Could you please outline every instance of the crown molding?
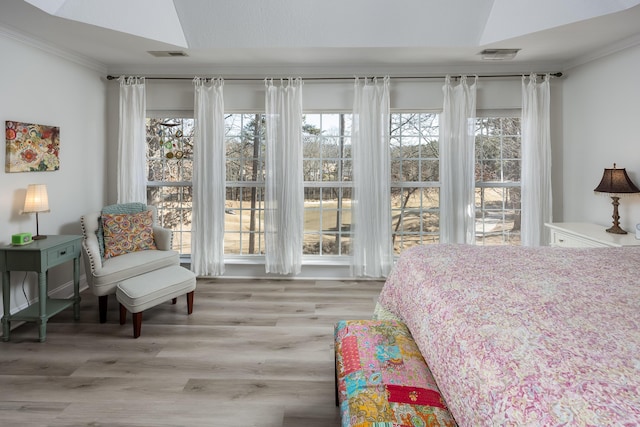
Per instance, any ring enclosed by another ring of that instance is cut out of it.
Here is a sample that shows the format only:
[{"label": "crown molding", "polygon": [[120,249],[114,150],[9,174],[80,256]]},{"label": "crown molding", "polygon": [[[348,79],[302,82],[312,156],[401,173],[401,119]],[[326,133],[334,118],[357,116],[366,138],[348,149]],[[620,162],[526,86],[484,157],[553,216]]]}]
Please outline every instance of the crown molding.
[{"label": "crown molding", "polygon": [[75,63],[84,67],[103,74],[107,72],[108,68],[106,64],[100,62],[68,50],[60,48],[60,47],[22,33],[17,29],[6,25],[0,25],[0,37],[4,37],[38,49],[66,60]]},{"label": "crown molding", "polygon": [[597,60],[627,49],[640,45],[640,33],[631,37],[624,39],[582,56],[573,61],[567,63],[562,71],[567,71],[571,69]]}]

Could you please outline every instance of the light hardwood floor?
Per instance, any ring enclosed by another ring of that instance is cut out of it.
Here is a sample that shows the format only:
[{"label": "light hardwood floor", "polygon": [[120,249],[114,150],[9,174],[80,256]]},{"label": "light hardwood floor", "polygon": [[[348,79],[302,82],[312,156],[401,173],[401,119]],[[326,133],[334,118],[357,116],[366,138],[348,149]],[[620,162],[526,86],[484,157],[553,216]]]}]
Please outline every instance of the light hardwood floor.
[{"label": "light hardwood floor", "polygon": [[32,322],[13,329],[10,342],[0,342],[0,426],[117,426],[328,427],[340,425],[339,413],[334,401],[333,326],[340,319],[370,319],[383,281],[200,280],[197,284],[193,315],[186,315],[186,297],[180,297],[176,306],[168,302],[144,312],[141,338],[133,339],[130,315],[125,326],[119,325],[116,299],[110,296],[108,323],[98,324],[97,299],[88,290],[82,293],[80,321],[74,323],[71,308],[49,320],[46,343],[37,343],[37,328]]}]

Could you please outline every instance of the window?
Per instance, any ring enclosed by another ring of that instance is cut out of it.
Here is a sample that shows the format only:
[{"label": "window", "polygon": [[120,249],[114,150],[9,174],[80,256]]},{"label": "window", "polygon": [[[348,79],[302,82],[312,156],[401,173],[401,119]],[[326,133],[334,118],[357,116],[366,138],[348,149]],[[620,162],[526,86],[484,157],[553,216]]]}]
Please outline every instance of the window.
[{"label": "window", "polygon": [[351,132],[352,114],[305,114],[303,122],[303,169],[304,191],[304,232],[303,255],[345,255],[350,253],[351,203],[352,188],[351,149]]},{"label": "window", "polygon": [[[308,256],[343,256],[351,254],[351,204],[352,192],[351,137],[352,115],[343,113],[306,113],[303,122],[304,232],[303,255]],[[413,246],[439,242],[439,114],[418,112],[392,113],[390,130],[392,234],[395,254]],[[225,121],[226,154],[225,255],[251,256],[264,254],[265,116],[261,113],[226,114]],[[153,117],[147,119],[148,203],[158,206],[160,224],[174,231],[174,249],[185,255],[190,255],[191,237],[193,118],[175,117]],[[483,150],[478,159],[479,170],[485,170],[484,181],[478,183],[478,223],[486,240],[496,233],[496,218],[501,218],[503,225],[513,221],[513,213],[505,207],[514,200],[514,192],[519,189],[519,183],[488,179],[496,176],[509,177],[518,156],[510,154],[507,149],[517,139],[508,136],[508,121],[502,122],[498,119],[483,119],[478,121],[478,145]],[[491,171],[500,166],[500,175]]]},{"label": "window", "polygon": [[264,238],[264,199],[265,177],[265,119],[264,114],[258,113],[250,114],[230,114],[225,117],[226,157],[226,180],[225,237],[224,248],[225,254],[236,255],[249,255],[264,254],[265,243]]},{"label": "window", "polygon": [[476,165],[475,175],[476,179],[476,243],[480,245],[520,245],[521,205],[521,145],[520,118],[514,117],[481,117],[476,120],[476,135],[475,139]]},{"label": "window", "polygon": [[159,224],[173,231],[173,249],[182,254],[189,254],[191,247],[192,191],[192,163],[194,123],[193,118],[160,117],[146,118],[147,152],[147,203],[157,207]]},{"label": "window", "polygon": [[439,242],[439,128],[438,115],[433,113],[393,113],[391,117],[390,136],[391,166],[392,235],[395,255],[413,246]]}]

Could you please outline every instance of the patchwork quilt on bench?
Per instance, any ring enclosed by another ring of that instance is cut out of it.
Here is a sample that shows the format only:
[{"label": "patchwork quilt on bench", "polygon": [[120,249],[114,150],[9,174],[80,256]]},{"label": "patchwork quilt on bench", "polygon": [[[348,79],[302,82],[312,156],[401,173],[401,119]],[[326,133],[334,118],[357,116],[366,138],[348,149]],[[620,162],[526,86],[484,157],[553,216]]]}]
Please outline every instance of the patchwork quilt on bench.
[{"label": "patchwork quilt on bench", "polygon": [[390,320],[352,320],[339,322],[335,329],[336,378],[337,402],[340,406],[343,427],[457,426],[449,412],[433,378],[407,327],[401,322]]}]

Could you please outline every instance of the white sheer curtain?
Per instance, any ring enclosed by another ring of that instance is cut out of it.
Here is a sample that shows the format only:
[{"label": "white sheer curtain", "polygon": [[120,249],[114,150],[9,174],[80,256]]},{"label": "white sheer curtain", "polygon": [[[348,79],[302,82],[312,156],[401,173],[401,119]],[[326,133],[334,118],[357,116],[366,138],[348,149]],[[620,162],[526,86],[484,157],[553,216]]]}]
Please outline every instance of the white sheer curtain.
[{"label": "white sheer curtain", "polygon": [[118,148],[117,181],[117,203],[126,203],[135,202],[146,203],[146,131],[145,127],[146,105],[145,82],[144,78],[120,76],[119,80],[120,84],[119,98],[119,125]]},{"label": "white sheer curtain", "polygon": [[265,80],[266,138],[265,222],[265,265],[267,273],[286,274],[297,274],[301,272],[304,203],[302,161],[302,79],[290,79],[282,81],[280,86],[275,86],[272,80]]},{"label": "white sheer curtain", "polygon": [[352,210],[352,273],[356,276],[383,277],[389,273],[393,265],[393,251],[391,233],[390,170],[389,125],[390,117],[389,78],[385,77],[382,81],[356,78],[353,114],[352,141],[353,181],[354,190]]},{"label": "white sheer curtain", "polygon": [[537,76],[533,73],[527,82],[526,75],[522,79],[522,174],[521,178],[522,192],[522,213],[521,236],[523,246],[541,246],[549,244],[549,236],[544,226],[544,222],[551,222],[552,218],[551,161],[550,134],[550,100],[549,75],[545,76],[540,84],[536,83]]},{"label": "white sheer curtain", "polygon": [[440,194],[440,243],[460,243],[473,244],[475,240],[475,147],[474,124],[476,112],[476,89],[477,77],[472,85],[468,85],[466,76],[461,77],[461,82],[457,86],[452,85],[450,77],[446,76],[445,83],[443,87],[444,97],[443,112],[440,119],[441,159],[440,178],[441,183]]},{"label": "white sheer curtain", "polygon": [[223,79],[210,80],[194,78],[194,116],[195,122],[193,146],[193,199],[191,245],[191,269],[197,276],[215,276],[224,274],[224,226],[225,204],[225,179],[226,173],[224,132],[225,128],[223,90]]}]

